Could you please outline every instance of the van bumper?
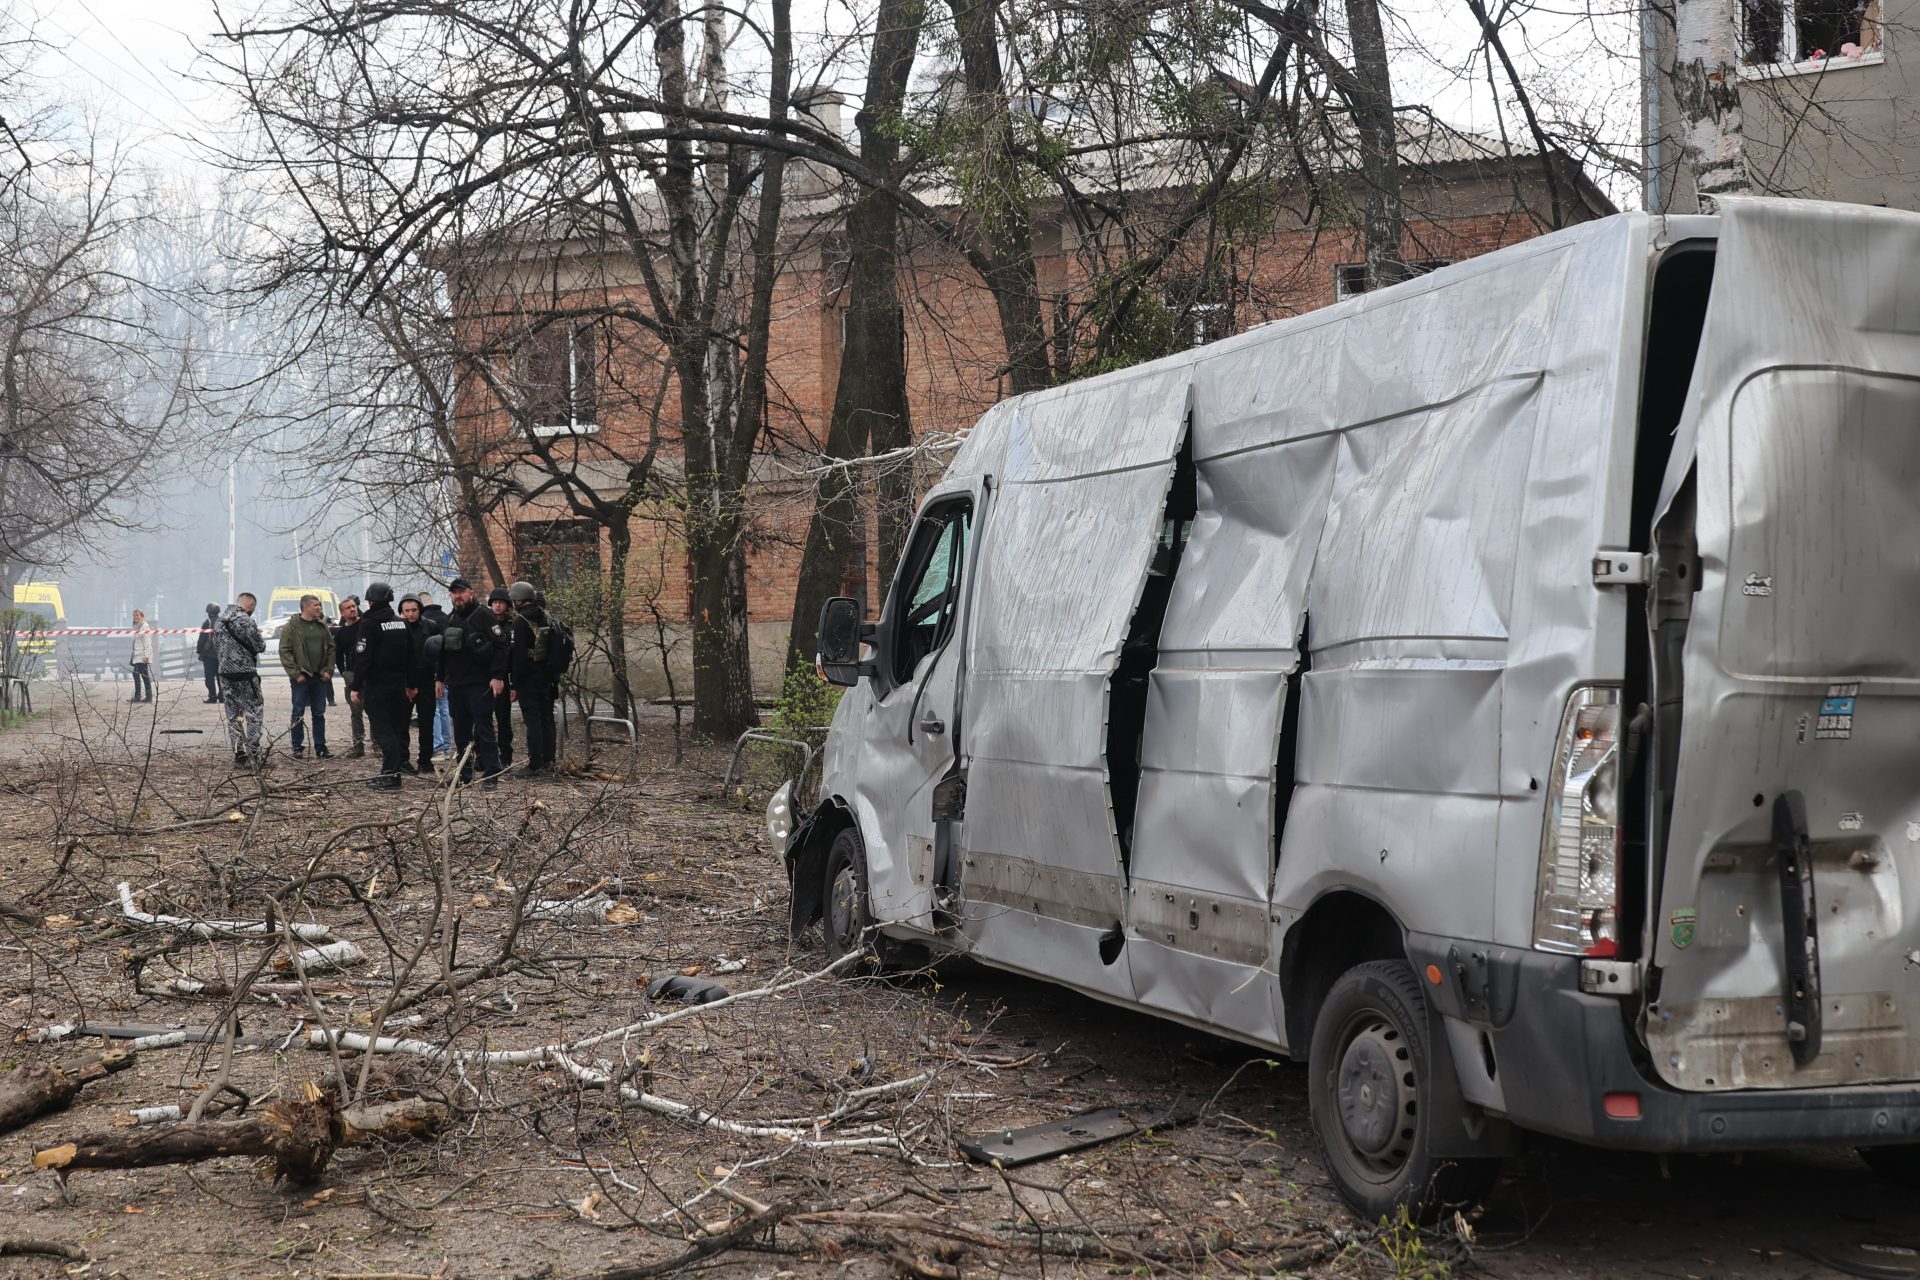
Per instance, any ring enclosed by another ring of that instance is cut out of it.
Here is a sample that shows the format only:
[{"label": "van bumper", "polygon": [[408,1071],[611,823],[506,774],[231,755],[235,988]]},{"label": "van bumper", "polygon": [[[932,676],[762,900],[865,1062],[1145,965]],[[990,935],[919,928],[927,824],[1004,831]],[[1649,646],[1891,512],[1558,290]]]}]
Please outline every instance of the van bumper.
[{"label": "van bumper", "polygon": [[[1620,998],[1579,991],[1579,958],[1416,935],[1407,939],[1417,973],[1435,964],[1443,974],[1442,984],[1425,988],[1439,1010],[1485,1034],[1491,1044],[1495,1084],[1505,1106],[1493,1109],[1524,1129],[1608,1148],[1660,1152],[1764,1149],[1806,1145],[1866,1146],[1920,1142],[1920,1086],[1848,1086],[1801,1090],[1677,1091],[1643,1071],[1630,1043],[1629,1005]],[[1605,1100],[1612,1093],[1638,1096],[1638,1118],[1608,1116]]]}]

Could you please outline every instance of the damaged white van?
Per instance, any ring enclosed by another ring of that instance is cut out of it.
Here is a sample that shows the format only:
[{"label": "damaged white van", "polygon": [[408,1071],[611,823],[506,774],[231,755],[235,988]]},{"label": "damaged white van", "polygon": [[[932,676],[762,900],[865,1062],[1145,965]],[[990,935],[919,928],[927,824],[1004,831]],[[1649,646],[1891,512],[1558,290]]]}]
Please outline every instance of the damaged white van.
[{"label": "damaged white van", "polygon": [[1364,1216],[1471,1196],[1524,1130],[1651,1152],[1841,1143],[1893,1174],[1920,1173],[1920,216],[1833,204],[1748,200],[1711,217],[1613,216],[1155,363],[1004,402],[983,417],[926,503],[878,622],[837,599],[822,614],[822,671],[846,686],[826,747],[820,804],[782,837],[800,926],[820,917],[836,952],[872,936],[955,952],[1306,1060],[1325,1163]]}]

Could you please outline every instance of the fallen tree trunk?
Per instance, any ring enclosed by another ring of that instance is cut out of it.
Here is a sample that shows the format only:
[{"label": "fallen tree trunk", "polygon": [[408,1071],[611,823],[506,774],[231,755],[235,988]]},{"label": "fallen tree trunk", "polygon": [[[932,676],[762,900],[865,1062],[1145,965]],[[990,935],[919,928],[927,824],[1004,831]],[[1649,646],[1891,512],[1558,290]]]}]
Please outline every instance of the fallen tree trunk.
[{"label": "fallen tree trunk", "polygon": [[302,1185],[318,1181],[341,1138],[341,1120],[331,1097],[309,1083],[299,1101],[275,1103],[258,1116],[235,1120],[115,1130],[83,1136],[34,1153],[34,1167],[54,1170],[63,1180],[74,1171],[88,1169],[124,1169],[199,1162],[231,1155],[271,1159],[275,1180],[285,1178]]},{"label": "fallen tree trunk", "polygon": [[81,1169],[122,1169],[197,1162],[237,1155],[273,1161],[274,1176],[302,1184],[317,1182],[337,1147],[436,1138],[452,1124],[453,1112],[444,1104],[416,1098],[340,1110],[331,1092],[308,1083],[297,1101],[275,1103],[257,1116],[234,1120],[143,1126],[87,1135],[34,1153],[34,1167],[54,1170],[62,1177]]},{"label": "fallen tree trunk", "polygon": [[65,1064],[23,1063],[0,1086],[0,1133],[10,1132],[41,1116],[67,1107],[85,1085],[132,1066],[135,1054],[126,1050],[112,1050],[96,1056]]},{"label": "fallen tree trunk", "polygon": [[341,1146],[368,1145],[377,1141],[434,1140],[452,1125],[453,1112],[447,1105],[418,1098],[412,1098],[378,1104],[349,1108],[341,1114],[342,1131]]}]

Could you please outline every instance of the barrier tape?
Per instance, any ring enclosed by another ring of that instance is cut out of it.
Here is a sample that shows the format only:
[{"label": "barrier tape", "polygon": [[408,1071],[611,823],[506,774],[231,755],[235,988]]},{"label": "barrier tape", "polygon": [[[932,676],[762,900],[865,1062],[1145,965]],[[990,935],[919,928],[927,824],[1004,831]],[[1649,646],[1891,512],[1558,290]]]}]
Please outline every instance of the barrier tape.
[{"label": "barrier tape", "polygon": [[17,630],[12,634],[22,637],[55,637],[68,636],[91,637],[130,637],[137,634],[160,635],[198,635],[202,628],[189,628],[149,628],[139,631],[131,628],[121,629],[99,628],[79,628],[35,631],[27,630]]}]

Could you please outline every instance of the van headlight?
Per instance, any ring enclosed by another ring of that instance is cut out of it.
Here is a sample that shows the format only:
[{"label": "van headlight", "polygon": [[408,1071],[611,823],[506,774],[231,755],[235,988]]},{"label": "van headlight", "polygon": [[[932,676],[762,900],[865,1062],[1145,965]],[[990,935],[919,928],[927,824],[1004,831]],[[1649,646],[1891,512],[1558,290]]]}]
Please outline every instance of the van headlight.
[{"label": "van headlight", "polygon": [[792,799],[793,781],[789,780],[779,787],[770,798],[766,810],[766,829],[769,846],[776,857],[784,857],[787,843],[793,829]]},{"label": "van headlight", "polygon": [[1586,686],[1573,691],[1564,714],[1549,782],[1539,865],[1533,946],[1541,950],[1598,957],[1613,957],[1618,951],[1618,894],[1622,833],[1619,821],[1619,744],[1621,715],[1618,689]]}]

